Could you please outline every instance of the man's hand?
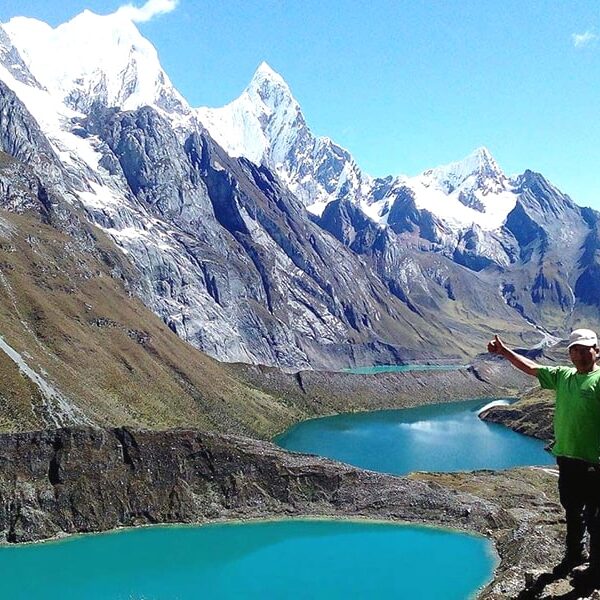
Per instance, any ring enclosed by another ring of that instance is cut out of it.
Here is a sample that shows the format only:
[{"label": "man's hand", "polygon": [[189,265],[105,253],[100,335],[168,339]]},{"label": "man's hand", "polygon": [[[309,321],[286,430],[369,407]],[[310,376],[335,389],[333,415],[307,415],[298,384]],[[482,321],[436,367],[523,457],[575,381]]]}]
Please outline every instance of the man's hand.
[{"label": "man's hand", "polygon": [[507,348],[498,335],[495,335],[493,340],[489,341],[487,348],[490,353],[499,355],[506,356]]},{"label": "man's hand", "polygon": [[525,373],[532,376],[536,376],[538,371],[539,365],[532,360],[520,354],[516,353],[505,345],[498,335],[495,335],[493,340],[489,341],[487,348],[490,353],[504,357],[514,366]]}]

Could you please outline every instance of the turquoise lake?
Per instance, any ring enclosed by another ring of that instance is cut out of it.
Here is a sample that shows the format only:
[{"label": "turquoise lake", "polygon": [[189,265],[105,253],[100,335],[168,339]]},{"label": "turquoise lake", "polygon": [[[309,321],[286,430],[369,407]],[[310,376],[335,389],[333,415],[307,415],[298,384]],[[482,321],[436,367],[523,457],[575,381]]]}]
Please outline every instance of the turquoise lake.
[{"label": "turquoise lake", "polygon": [[232,525],[212,525],[201,527],[154,527],[100,535],[75,537],[64,541],[0,549],[0,562],[3,576],[0,580],[0,597],[8,599],[83,600],[193,600],[350,599],[463,600],[484,584],[495,566],[490,544],[481,538],[438,530],[376,523],[353,523],[338,521],[283,521]]},{"label": "turquoise lake", "polygon": [[[491,576],[495,562],[491,544],[483,538],[435,529],[365,522],[288,520],[227,525],[152,527],[99,535],[75,536],[62,541],[14,547],[0,547],[0,598],[27,599],[151,600],[234,599],[344,600],[350,598],[378,599],[463,600],[471,597]],[[481,422],[476,413],[488,401],[478,400],[399,410],[351,414],[309,421],[294,427],[275,441],[286,448],[320,454],[372,469],[394,473],[422,470],[463,470],[479,468],[504,468],[517,465],[553,463],[552,457],[543,450],[543,443],[517,434],[501,426]]]},{"label": "turquoise lake", "polygon": [[544,450],[544,442],[516,433],[502,425],[487,423],[478,418],[478,412],[490,400],[473,400],[465,402],[455,402],[408,409],[346,414],[306,421],[291,428],[276,438],[275,443],[286,449],[317,454],[368,469],[396,474],[405,474],[412,471],[451,471],[485,469],[501,469],[526,465],[546,465],[555,463],[553,457]]},{"label": "turquoise lake", "polygon": [[357,367],[343,370],[345,372],[355,374],[364,374],[368,375],[380,373],[391,372],[429,371],[443,371],[464,369],[468,368],[468,365],[442,365],[412,364],[405,365],[383,365],[364,367]]}]

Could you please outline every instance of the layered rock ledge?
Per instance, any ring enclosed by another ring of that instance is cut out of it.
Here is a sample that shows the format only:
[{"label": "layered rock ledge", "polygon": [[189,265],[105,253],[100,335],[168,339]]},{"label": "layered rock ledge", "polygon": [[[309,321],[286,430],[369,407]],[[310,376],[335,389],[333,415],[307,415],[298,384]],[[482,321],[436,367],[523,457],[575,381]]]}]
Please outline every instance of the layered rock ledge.
[{"label": "layered rock ledge", "polygon": [[397,477],[358,469],[314,456],[286,452],[269,443],[246,438],[205,433],[194,430],[149,431],[126,429],[67,428],[49,431],[0,435],[0,541],[11,543],[41,540],[73,533],[102,531],[125,526],[160,523],[203,523],[211,521],[312,516],[340,518],[363,518],[429,524],[475,532],[492,538],[501,559],[493,581],[481,594],[481,598],[492,599],[514,597],[525,586],[526,571],[544,570],[557,562],[560,554],[561,511],[556,496],[555,472],[551,469],[528,468],[509,471],[444,474],[417,474],[407,477]]},{"label": "layered rock ledge", "polygon": [[554,397],[553,392],[536,387],[525,394],[516,402],[507,406],[495,406],[488,409],[480,415],[484,420],[501,424],[523,434],[550,442],[553,438],[553,427]]}]

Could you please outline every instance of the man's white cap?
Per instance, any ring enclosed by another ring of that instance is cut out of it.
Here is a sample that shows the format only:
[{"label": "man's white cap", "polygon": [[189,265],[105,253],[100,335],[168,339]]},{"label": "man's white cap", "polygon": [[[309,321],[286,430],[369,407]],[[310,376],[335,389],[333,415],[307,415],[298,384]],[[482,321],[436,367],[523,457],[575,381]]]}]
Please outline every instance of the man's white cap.
[{"label": "man's white cap", "polygon": [[598,341],[596,333],[594,331],[587,329],[575,329],[570,335],[568,348],[574,345],[580,345],[592,347],[598,345]]}]

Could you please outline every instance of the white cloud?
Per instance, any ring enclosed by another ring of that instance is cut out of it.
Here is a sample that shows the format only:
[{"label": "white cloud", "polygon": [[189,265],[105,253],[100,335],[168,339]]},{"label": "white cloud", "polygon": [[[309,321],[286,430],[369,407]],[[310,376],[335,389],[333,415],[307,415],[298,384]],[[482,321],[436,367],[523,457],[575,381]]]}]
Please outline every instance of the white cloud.
[{"label": "white cloud", "polygon": [[572,40],[575,47],[584,47],[589,45],[598,40],[600,36],[592,31],[588,31],[578,34],[572,34]]},{"label": "white cloud", "polygon": [[119,8],[116,13],[129,19],[134,22],[147,22],[157,16],[171,12],[177,7],[179,0],[148,0],[142,7],[136,7],[131,4],[126,5]]}]

